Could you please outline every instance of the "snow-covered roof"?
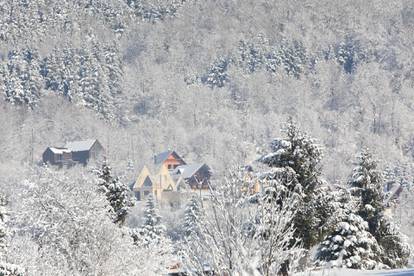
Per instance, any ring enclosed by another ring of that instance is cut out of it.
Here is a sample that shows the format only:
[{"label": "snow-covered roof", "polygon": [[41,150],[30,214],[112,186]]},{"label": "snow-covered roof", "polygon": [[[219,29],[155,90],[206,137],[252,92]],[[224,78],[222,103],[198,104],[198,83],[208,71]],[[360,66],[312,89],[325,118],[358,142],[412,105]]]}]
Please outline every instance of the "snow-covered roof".
[{"label": "snow-covered roof", "polygon": [[87,151],[91,149],[94,144],[97,140],[95,139],[89,139],[87,140],[81,141],[77,141],[67,142],[65,146],[67,148],[74,152],[85,151]]},{"label": "snow-covered roof", "polygon": [[172,175],[179,175],[183,177],[185,179],[192,177],[199,169],[205,165],[204,163],[195,163],[197,164],[184,165],[178,166],[172,173]]},{"label": "snow-covered roof", "polygon": [[49,148],[53,153],[57,154],[70,153],[71,151],[69,149],[65,148],[49,147]]}]

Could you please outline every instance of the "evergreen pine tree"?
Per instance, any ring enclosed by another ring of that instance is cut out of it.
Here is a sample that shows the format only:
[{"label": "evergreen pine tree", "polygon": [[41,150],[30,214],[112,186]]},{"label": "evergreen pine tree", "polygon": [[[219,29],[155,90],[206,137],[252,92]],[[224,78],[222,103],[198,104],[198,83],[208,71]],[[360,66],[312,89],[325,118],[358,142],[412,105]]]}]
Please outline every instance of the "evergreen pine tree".
[{"label": "evergreen pine tree", "polygon": [[98,176],[100,180],[99,185],[100,189],[105,195],[112,209],[112,214],[113,222],[122,225],[125,221],[129,209],[133,204],[129,192],[128,187],[124,184],[116,177],[112,177],[111,167],[105,162],[104,162],[101,169],[98,173]]},{"label": "evergreen pine tree", "polygon": [[375,235],[379,244],[382,248],[383,253],[382,258],[382,262],[391,268],[401,268],[407,266],[410,255],[410,247],[402,233],[400,233],[399,228],[392,222],[390,218],[383,216],[380,221],[380,225]]},{"label": "evergreen pine tree", "polygon": [[375,232],[379,225],[379,220],[385,208],[383,203],[384,199],[383,188],[382,175],[377,169],[377,163],[372,159],[372,155],[368,150],[364,150],[358,157],[357,165],[354,169],[349,182],[351,194],[357,199],[357,205],[358,213],[363,219],[367,221],[371,232]]},{"label": "evergreen pine tree", "polygon": [[404,242],[402,236],[397,229],[388,218],[384,216],[384,200],[382,176],[380,172],[377,168],[377,164],[368,150],[364,150],[358,157],[357,165],[354,169],[349,181],[349,196],[345,197],[342,194],[336,201],[340,202],[335,212],[335,217],[339,218],[334,229],[331,233],[321,244],[316,255],[316,265],[323,265],[329,261],[334,266],[340,267],[345,266],[349,268],[364,269],[371,269],[384,267],[397,268],[407,265],[408,259],[410,252],[408,245]]},{"label": "evergreen pine tree", "polygon": [[39,100],[41,87],[43,84],[40,75],[40,71],[38,63],[38,56],[36,51],[31,49],[23,49],[25,50],[11,51],[8,53],[7,62],[0,66],[0,89],[3,90],[6,101],[18,105],[26,105],[31,108],[35,106]]},{"label": "evergreen pine tree", "polygon": [[190,200],[186,207],[184,214],[184,222],[183,226],[185,237],[189,237],[193,235],[197,235],[200,231],[198,227],[201,215],[201,212],[199,202],[198,200],[194,195]]},{"label": "evergreen pine tree", "polygon": [[202,83],[207,85],[211,88],[215,88],[216,87],[220,88],[224,86],[229,80],[228,68],[229,68],[231,61],[229,58],[224,57],[220,57],[214,62],[208,70],[206,74],[202,76],[201,77],[200,79]]},{"label": "evergreen pine tree", "polygon": [[161,223],[161,216],[159,216],[157,211],[153,197],[149,196],[146,203],[146,208],[144,212],[144,219],[143,224],[140,228],[132,230],[132,236],[134,240],[135,244],[142,246],[149,247],[149,246],[159,244],[163,240],[165,231],[164,227]]},{"label": "evergreen pine tree", "polygon": [[320,189],[322,183],[319,177],[321,173],[320,163],[322,154],[319,146],[307,135],[298,129],[291,119],[289,119],[286,128],[282,130],[286,135],[285,139],[275,139],[271,144],[271,148],[272,152],[262,157],[258,160],[272,168],[260,176],[268,183],[274,187],[282,197],[279,201],[283,205],[283,193],[287,196],[292,193],[297,201],[297,206],[293,221],[296,229],[296,233],[295,237],[302,241],[304,248],[309,249],[321,239],[322,233],[319,232],[320,225],[324,224],[325,217],[315,214],[320,211],[312,207],[317,205],[320,198],[324,195]]},{"label": "evergreen pine tree", "polygon": [[334,199],[335,205],[335,211],[333,224],[334,226],[330,233],[321,243],[318,248],[315,259],[315,264],[318,266],[344,267],[356,269],[371,269],[378,268],[382,266],[380,259],[381,249],[375,238],[369,231],[368,223],[355,213],[355,207],[356,203],[354,199],[347,190],[340,190],[334,193],[336,195]]},{"label": "evergreen pine tree", "polygon": [[383,253],[381,257],[383,263],[392,268],[402,267],[407,265],[410,252],[409,246],[404,241],[402,234],[399,233],[398,229],[384,214],[385,209],[382,174],[377,170],[377,162],[372,158],[372,154],[367,149],[362,151],[358,157],[358,161],[349,182],[351,193],[355,198],[357,202],[357,214],[361,216],[364,220],[368,222],[369,232],[375,237],[382,249]]},{"label": "evergreen pine tree", "polygon": [[380,252],[380,248],[376,240],[369,231],[367,222],[365,221],[359,216],[350,211],[344,219],[344,220],[339,223],[335,231],[322,242],[318,250],[316,265],[322,265],[327,261],[331,261],[331,265],[334,267],[344,267],[356,269],[373,269],[378,267]]}]

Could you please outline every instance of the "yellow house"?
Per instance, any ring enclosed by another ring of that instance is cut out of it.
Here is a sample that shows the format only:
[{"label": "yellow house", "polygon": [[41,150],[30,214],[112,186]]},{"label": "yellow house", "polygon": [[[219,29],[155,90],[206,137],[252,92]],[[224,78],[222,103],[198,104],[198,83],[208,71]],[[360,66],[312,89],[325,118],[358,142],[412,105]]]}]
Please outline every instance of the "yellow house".
[{"label": "yellow house", "polygon": [[165,166],[161,166],[159,172],[155,175],[154,180],[154,187],[153,192],[154,190],[154,195],[157,199],[161,201],[162,199],[162,194],[165,192],[169,192],[176,191],[176,184],[174,180],[173,180],[167,167]]},{"label": "yellow house", "polygon": [[262,184],[260,180],[254,175],[252,170],[249,169],[250,167],[246,169],[243,175],[244,183],[244,184],[241,189],[243,193],[246,193],[252,195],[261,192],[262,188],[263,188],[261,184]]},{"label": "yellow house", "polygon": [[166,166],[160,166],[157,174],[153,176],[147,166],[144,166],[137,178],[133,187],[133,190],[137,199],[140,200],[144,200],[151,194],[159,201],[163,201],[163,193],[172,192],[176,191],[176,184],[172,178],[168,169]]}]

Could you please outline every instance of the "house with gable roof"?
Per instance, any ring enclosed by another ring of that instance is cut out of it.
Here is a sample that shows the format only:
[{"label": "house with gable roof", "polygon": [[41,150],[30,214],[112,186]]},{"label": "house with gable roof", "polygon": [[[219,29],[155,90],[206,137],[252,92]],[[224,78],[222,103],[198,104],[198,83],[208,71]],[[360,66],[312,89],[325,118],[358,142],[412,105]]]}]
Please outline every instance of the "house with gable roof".
[{"label": "house with gable roof", "polygon": [[171,173],[172,177],[179,183],[183,183],[188,186],[191,190],[205,189],[209,189],[209,182],[211,175],[211,170],[206,164],[202,163],[194,163],[196,164],[182,165],[175,168]]},{"label": "house with gable roof", "polygon": [[153,161],[153,173],[150,172],[149,166],[144,166],[132,187],[132,189],[136,196],[137,200],[144,200],[149,195],[151,190],[153,196],[162,203],[166,203],[172,206],[180,205],[180,198],[186,193],[191,193],[195,191],[205,190],[209,190],[209,183],[211,174],[210,169],[207,165],[203,163],[187,164],[175,151],[169,150],[154,156]]},{"label": "house with gable roof", "polygon": [[133,191],[137,200],[143,200],[150,195],[153,194],[154,184],[154,182],[147,166],[144,166],[134,184],[132,188]]},{"label": "house with gable roof", "polygon": [[163,166],[167,167],[168,170],[172,170],[179,166],[184,165],[186,164],[184,160],[174,151],[170,150],[168,150],[154,156],[154,165],[157,166]]},{"label": "house with gable roof", "polygon": [[70,165],[78,163],[85,165],[91,160],[98,160],[103,155],[104,149],[103,147],[97,139],[90,139],[88,140],[67,142],[64,147],[49,147],[43,152],[42,158],[44,163],[48,163],[52,165]]},{"label": "house with gable roof", "polygon": [[90,161],[88,160],[96,160],[100,158],[101,157],[104,150],[103,146],[100,143],[97,139],[87,139],[89,140],[67,142],[65,146],[68,149],[72,152],[72,160],[76,162],[81,163],[85,165]]}]

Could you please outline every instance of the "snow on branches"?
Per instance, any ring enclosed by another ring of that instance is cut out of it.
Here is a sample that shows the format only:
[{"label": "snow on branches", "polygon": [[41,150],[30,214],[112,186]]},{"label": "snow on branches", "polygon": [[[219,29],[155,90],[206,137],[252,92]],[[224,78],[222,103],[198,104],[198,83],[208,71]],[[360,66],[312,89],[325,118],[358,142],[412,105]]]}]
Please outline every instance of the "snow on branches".
[{"label": "snow on branches", "polygon": [[118,177],[114,177],[112,174],[111,167],[105,162],[104,162],[101,169],[98,172],[99,183],[98,183],[100,191],[106,196],[108,202],[112,209],[111,212],[111,216],[114,222],[123,226],[130,207],[133,206],[133,202],[129,193],[128,187],[120,181]]},{"label": "snow on branches", "polygon": [[286,204],[280,206],[273,198],[279,195],[268,193],[260,193],[256,200],[252,201],[250,195],[242,191],[246,184],[246,179],[240,171],[233,171],[223,183],[216,183],[210,193],[209,201],[204,204],[202,219],[195,220],[199,233],[191,238],[185,240],[182,250],[184,264],[189,271],[213,271],[218,274],[241,275],[276,275],[286,263],[290,263],[292,271],[295,267],[293,260],[297,260],[302,251],[299,248],[299,244],[294,237],[294,230],[291,220],[294,210],[294,198],[285,196]]},{"label": "snow on branches", "polygon": [[385,206],[381,173],[377,169],[377,162],[372,158],[372,154],[367,150],[363,150],[358,156],[358,161],[349,180],[348,196],[338,207],[335,211],[339,219],[334,230],[330,233],[320,245],[316,255],[316,265],[320,266],[329,265],[337,267],[345,267],[359,269],[400,268],[407,265],[410,253],[410,249],[403,236],[389,218],[384,214]]}]

